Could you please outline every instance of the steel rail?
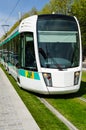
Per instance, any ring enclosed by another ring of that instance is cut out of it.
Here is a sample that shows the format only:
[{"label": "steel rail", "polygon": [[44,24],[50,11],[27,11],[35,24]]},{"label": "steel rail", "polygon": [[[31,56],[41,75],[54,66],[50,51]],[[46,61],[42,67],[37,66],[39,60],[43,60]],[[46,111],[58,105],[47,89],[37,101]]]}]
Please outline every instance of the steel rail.
[{"label": "steel rail", "polygon": [[77,128],[67,119],[57,110],[43,98],[38,97],[38,98],[50,111],[58,118],[70,129],[68,130],[80,130]]}]

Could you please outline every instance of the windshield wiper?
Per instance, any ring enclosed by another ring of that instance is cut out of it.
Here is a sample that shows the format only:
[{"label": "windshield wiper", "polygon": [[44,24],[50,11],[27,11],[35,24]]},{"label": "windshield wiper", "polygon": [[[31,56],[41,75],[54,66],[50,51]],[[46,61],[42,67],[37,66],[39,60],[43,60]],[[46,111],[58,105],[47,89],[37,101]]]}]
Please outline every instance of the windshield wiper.
[{"label": "windshield wiper", "polygon": [[56,64],[58,69],[61,71],[63,71],[63,70],[60,64],[56,63],[58,64]]},{"label": "windshield wiper", "polygon": [[57,68],[58,69],[61,71],[63,71],[63,69],[59,63],[58,64],[54,58],[53,60],[53,57],[49,54],[51,58],[51,60],[54,61],[52,62],[56,64],[54,64]]}]

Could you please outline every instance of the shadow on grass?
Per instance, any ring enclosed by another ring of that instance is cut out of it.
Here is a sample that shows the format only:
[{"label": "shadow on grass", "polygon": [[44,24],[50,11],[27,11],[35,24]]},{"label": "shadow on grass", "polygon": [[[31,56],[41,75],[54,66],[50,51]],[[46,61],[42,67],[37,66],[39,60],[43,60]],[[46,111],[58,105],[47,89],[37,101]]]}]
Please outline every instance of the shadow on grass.
[{"label": "shadow on grass", "polygon": [[47,98],[60,99],[71,99],[76,97],[80,97],[84,95],[86,95],[86,82],[83,82],[82,80],[79,91],[75,93],[67,94],[61,94],[51,95],[47,95],[35,94],[38,96],[42,98]]},{"label": "shadow on grass", "polygon": [[[56,95],[43,95],[43,94],[40,94],[26,90],[25,89],[21,88],[22,91],[26,91],[26,92],[34,95],[40,97],[40,98],[53,98],[53,99],[71,99],[76,97],[81,97],[81,96],[86,95],[86,82],[83,81],[81,83],[79,91],[75,93],[72,93],[72,94],[56,94]],[[2,69],[4,70],[5,73],[8,75],[9,78],[9,76],[8,73],[3,69],[3,67],[0,65]],[[19,88],[16,88],[16,89],[19,89]],[[11,77],[12,78],[12,76]],[[11,81],[11,82],[13,82]],[[14,79],[14,78],[13,78]],[[15,81],[16,82],[16,81]],[[16,83],[17,84],[17,83]],[[14,85],[15,86],[15,85]]]}]

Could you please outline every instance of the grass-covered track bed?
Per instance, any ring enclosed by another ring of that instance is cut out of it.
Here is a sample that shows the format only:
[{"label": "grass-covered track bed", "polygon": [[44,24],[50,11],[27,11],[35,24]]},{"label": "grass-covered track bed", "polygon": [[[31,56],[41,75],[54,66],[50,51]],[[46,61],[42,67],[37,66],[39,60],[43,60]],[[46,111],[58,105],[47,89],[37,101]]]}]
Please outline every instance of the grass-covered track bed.
[{"label": "grass-covered track bed", "polygon": [[[71,122],[80,130],[86,130],[86,102],[81,101],[79,98],[80,97],[86,98],[86,72],[83,72],[82,75],[82,79],[81,86],[80,90],[76,93],[72,94],[61,95],[45,96],[42,95],[42,97],[43,97],[62,114]],[[34,94],[19,88],[16,82],[12,77],[13,76],[8,75],[8,73],[3,69],[11,82],[19,95],[32,115],[35,119],[41,130],[67,130],[68,128],[51,113],[38,99],[36,94]],[[2,65],[1,67],[3,68]]]},{"label": "grass-covered track bed", "polygon": [[77,93],[64,95],[57,95],[49,97],[46,97],[46,100],[60,112],[69,120],[80,130],[86,130],[86,102],[83,101],[78,98],[81,97],[82,97],[86,99],[86,72],[83,72],[82,75],[81,87],[79,91]]},{"label": "grass-covered track bed", "polygon": [[8,78],[14,87],[18,94],[20,96],[27,108],[29,110],[36,121],[41,130],[68,130],[68,128],[58,119],[57,118],[57,117],[48,110],[43,103],[41,103],[37,97],[38,96],[34,94],[24,90],[20,88],[19,87],[13,77],[6,72],[2,65],[0,65],[3,70],[6,74]]}]

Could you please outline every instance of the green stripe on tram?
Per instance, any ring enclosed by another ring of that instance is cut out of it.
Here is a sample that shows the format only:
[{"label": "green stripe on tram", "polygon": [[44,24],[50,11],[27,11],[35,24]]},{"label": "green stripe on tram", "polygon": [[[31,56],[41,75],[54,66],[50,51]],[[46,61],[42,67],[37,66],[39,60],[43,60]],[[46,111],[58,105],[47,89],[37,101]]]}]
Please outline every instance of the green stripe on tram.
[{"label": "green stripe on tram", "polygon": [[19,34],[18,30],[9,37],[1,43],[2,45],[7,43],[8,42],[12,39]]},{"label": "green stripe on tram", "polygon": [[33,79],[40,80],[39,73],[37,72],[31,71],[20,69],[19,68],[18,72],[20,75],[25,77]]}]

